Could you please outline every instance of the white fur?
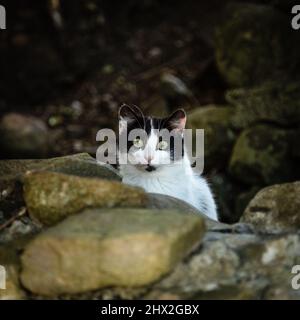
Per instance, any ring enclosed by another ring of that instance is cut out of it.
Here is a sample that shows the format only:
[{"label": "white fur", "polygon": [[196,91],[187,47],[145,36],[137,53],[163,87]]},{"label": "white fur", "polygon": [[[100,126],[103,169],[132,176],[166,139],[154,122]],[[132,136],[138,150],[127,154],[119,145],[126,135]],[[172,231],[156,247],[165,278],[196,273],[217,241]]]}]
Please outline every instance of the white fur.
[{"label": "white fur", "polygon": [[[147,163],[146,158],[151,157],[151,164],[156,167],[156,171],[147,172],[143,166],[140,167],[129,163],[119,165],[123,183],[143,188],[146,192],[163,194],[178,198],[190,204],[195,207],[204,214],[214,220],[218,220],[215,202],[211,191],[205,179],[195,175],[191,167],[189,159],[185,155],[182,161],[168,164],[162,164],[163,160],[169,157],[169,153],[165,151],[157,150],[156,145],[159,139],[153,134],[151,134],[144,149],[139,149],[128,154],[129,159],[133,157],[136,162],[144,165]],[[126,155],[120,155],[124,157]]]}]

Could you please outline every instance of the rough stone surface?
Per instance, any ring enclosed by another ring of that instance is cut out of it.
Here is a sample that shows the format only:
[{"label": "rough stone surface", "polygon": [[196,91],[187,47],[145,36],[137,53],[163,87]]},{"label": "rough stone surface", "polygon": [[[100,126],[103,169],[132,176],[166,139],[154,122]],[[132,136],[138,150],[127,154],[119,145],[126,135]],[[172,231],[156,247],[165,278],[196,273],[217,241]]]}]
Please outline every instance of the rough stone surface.
[{"label": "rough stone surface", "polygon": [[293,75],[299,70],[299,64],[297,58],[297,49],[295,45],[297,39],[295,34],[287,21],[288,17],[270,6],[239,3],[241,4],[229,4],[227,8],[227,13],[223,23],[217,28],[215,45],[216,47],[216,59],[219,70],[227,82],[234,87],[246,87],[259,84],[269,79],[284,79],[284,75],[288,74]]},{"label": "rough stone surface", "polygon": [[290,155],[290,146],[288,142],[290,134],[288,131],[276,128],[272,126],[260,124],[252,127],[243,131],[239,137],[235,145],[230,159],[229,170],[232,175],[241,182],[252,185],[265,185],[289,181],[294,176],[294,165]]},{"label": "rough stone surface", "polygon": [[234,108],[223,106],[216,106],[212,105],[199,108],[197,108],[190,113],[187,118],[188,119],[187,128],[190,128],[194,130],[199,129],[204,129],[204,143],[205,151],[204,155],[205,167],[206,169],[220,167],[226,165],[226,159],[228,159],[236,137],[236,134],[232,127],[232,118],[234,114]]},{"label": "rough stone surface", "polygon": [[132,287],[146,285],[155,281],[167,273],[201,240],[205,229],[204,220],[199,216],[192,214],[183,214],[179,212],[166,210],[131,209],[90,210],[69,218],[56,226],[49,229],[35,238],[27,247],[22,257],[22,273],[21,277],[23,285],[32,292],[49,296],[65,293],[77,293],[109,286],[127,286]]},{"label": "rough stone surface", "polygon": [[166,209],[173,210],[177,210],[181,212],[189,213],[201,216],[204,220],[205,218],[206,225],[208,229],[218,227],[225,227],[229,226],[223,223],[217,222],[209,218],[198,210],[198,209],[192,206],[188,203],[176,198],[170,196],[159,194],[151,193],[147,193],[147,201],[146,208],[151,209],[157,209],[162,210]]},{"label": "rough stone surface", "polygon": [[266,187],[256,194],[247,207],[242,217],[241,221],[254,225],[255,229],[264,232],[272,233],[298,231],[300,227],[300,182],[294,182]]},{"label": "rough stone surface", "polygon": [[111,166],[104,164],[97,163],[97,161],[87,153],[81,153],[68,156],[47,159],[21,160],[0,160],[0,174],[2,178],[5,177],[15,179],[22,176],[26,171],[31,170],[51,171],[80,176],[97,177],[112,180],[121,180],[119,173]]},{"label": "rough stone surface", "polygon": [[299,263],[299,254],[300,242],[299,235],[293,234],[280,236],[270,239],[249,234],[211,233],[206,234],[201,246],[185,261],[177,266],[171,274],[155,285],[145,298],[154,298],[168,293],[180,299],[275,299],[300,299],[299,290],[294,290],[291,285],[292,276],[291,271],[294,265]]},{"label": "rough stone surface", "polygon": [[31,217],[46,225],[52,225],[63,219],[69,215],[76,213],[87,207],[114,207],[118,206],[125,207],[142,207],[146,201],[146,193],[141,189],[127,186],[119,182],[100,179],[80,177],[53,172],[30,172],[24,176],[24,197],[27,208]]},{"label": "rough stone surface", "polygon": [[257,87],[246,89],[234,89],[227,92],[226,97],[228,102],[236,107],[236,112],[233,118],[234,127],[243,128],[255,123],[262,122],[271,122],[285,126],[290,126],[299,123],[300,117],[300,84],[296,82],[292,83],[269,82]]},{"label": "rough stone surface", "polygon": [[49,148],[48,131],[44,122],[37,118],[14,113],[9,113],[2,118],[0,124],[0,147],[2,152],[5,156],[5,158],[13,158],[22,157],[26,158],[35,157],[39,158],[47,155]]}]

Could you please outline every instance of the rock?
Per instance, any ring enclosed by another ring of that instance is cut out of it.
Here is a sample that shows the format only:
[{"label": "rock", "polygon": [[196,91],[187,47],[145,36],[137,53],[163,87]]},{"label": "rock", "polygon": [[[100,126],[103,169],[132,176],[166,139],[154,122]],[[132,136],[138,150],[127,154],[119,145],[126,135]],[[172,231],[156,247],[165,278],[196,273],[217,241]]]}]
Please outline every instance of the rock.
[{"label": "rock", "polygon": [[40,295],[51,296],[66,293],[78,293],[110,286],[120,286],[131,287],[147,285],[157,280],[167,273],[201,240],[205,228],[203,219],[196,215],[167,210],[127,209],[119,209],[89,210],[69,218],[37,236],[27,247],[22,257],[22,271],[21,278],[23,285],[29,290]]},{"label": "rock", "polygon": [[226,106],[215,106],[213,105],[209,106],[198,108],[194,110],[188,115],[187,120],[188,120],[187,127],[194,130],[199,129],[204,129],[204,137],[205,157],[204,161],[205,169],[225,167],[236,137],[236,134],[232,127],[232,118],[234,114],[234,109]]},{"label": "rock", "polygon": [[110,165],[97,163],[97,161],[86,153],[85,153],[68,156],[49,159],[37,160],[0,160],[0,211],[8,218],[14,212],[24,205],[22,186],[22,180],[24,175],[28,170],[41,171],[51,171],[80,176],[92,177],[96,177],[111,180],[116,180],[120,182],[121,178],[118,172],[112,167]]},{"label": "rock", "polygon": [[282,130],[270,125],[259,124],[243,131],[239,137],[234,147],[229,164],[229,170],[232,176],[233,176],[240,181],[250,185],[265,185],[289,181],[294,178],[293,162],[290,155],[289,139],[290,135],[289,131]]},{"label": "rock", "polygon": [[221,233],[207,232],[200,246],[195,249],[193,253],[175,268],[173,272],[152,287],[144,298],[153,298],[165,294],[177,296],[178,299],[293,299],[300,299],[300,290],[294,290],[291,285],[291,280],[296,275],[291,273],[292,267],[299,262],[300,239],[298,234],[283,235],[274,237],[251,234],[237,234],[225,231]]},{"label": "rock", "polygon": [[37,118],[14,113],[8,113],[1,119],[0,128],[0,147],[5,158],[40,158],[47,155],[49,149],[48,136],[48,131],[44,122]]},{"label": "rock", "polygon": [[23,239],[29,239],[36,234],[42,230],[41,226],[33,221],[28,217],[24,217],[21,219],[17,219],[2,231],[1,230],[0,237],[0,244],[7,244],[16,240]]},{"label": "rock", "polygon": [[97,163],[97,161],[87,153],[81,153],[68,156],[38,160],[0,160],[0,176],[14,179],[18,177],[22,177],[26,171],[31,170],[51,171],[86,177],[94,177],[112,180],[116,180],[120,181],[121,177],[117,170],[115,170],[111,165]]},{"label": "rock", "polygon": [[18,300],[23,299],[26,297],[25,293],[21,287],[19,280],[20,263],[16,251],[12,248],[8,246],[0,246],[0,265],[5,268],[6,278],[5,284],[7,289],[0,289],[0,300]]},{"label": "rock", "polygon": [[62,220],[69,215],[76,213],[87,207],[114,207],[118,206],[125,207],[142,207],[146,202],[146,193],[141,189],[128,186],[116,181],[112,181],[101,179],[79,177],[53,172],[30,172],[24,176],[24,197],[27,208],[31,217],[46,225],[52,225]]},{"label": "rock", "polygon": [[219,70],[228,84],[234,87],[246,87],[259,84],[270,79],[280,79],[284,78],[284,74],[296,75],[299,68],[298,58],[299,54],[297,43],[297,36],[287,22],[288,16],[269,6],[255,4],[233,3],[228,5],[223,23],[220,24],[216,31],[216,59]]},{"label": "rock", "polygon": [[261,289],[257,284],[249,283],[239,283],[239,271],[244,264],[239,254],[238,250],[258,242],[258,237],[251,235],[240,235],[207,233],[200,248],[197,248],[193,255],[188,259],[176,267],[174,271],[160,282],[154,286],[153,290],[158,290],[178,295],[182,299],[247,299],[257,297]]},{"label": "rock", "polygon": [[146,208],[150,209],[154,209],[163,210],[163,209],[176,210],[182,212],[189,213],[201,216],[205,221],[207,229],[222,228],[228,228],[229,226],[223,223],[212,220],[202,213],[199,210],[188,203],[177,198],[161,194],[147,193],[147,201]]},{"label": "rock", "polygon": [[299,195],[300,189],[300,182],[296,182],[292,183],[288,183],[270,186],[263,189],[259,192],[256,195],[251,201],[247,207],[242,217],[241,221],[253,224],[256,229],[262,232],[272,233],[298,231],[300,227],[300,199]]},{"label": "rock", "polygon": [[234,126],[238,128],[245,128],[252,124],[265,121],[270,123],[271,122],[285,126],[289,126],[298,124],[300,119],[300,83],[291,83],[269,82],[260,86],[248,89],[234,89],[227,92],[226,97],[228,102],[236,107],[236,112],[233,119]]}]

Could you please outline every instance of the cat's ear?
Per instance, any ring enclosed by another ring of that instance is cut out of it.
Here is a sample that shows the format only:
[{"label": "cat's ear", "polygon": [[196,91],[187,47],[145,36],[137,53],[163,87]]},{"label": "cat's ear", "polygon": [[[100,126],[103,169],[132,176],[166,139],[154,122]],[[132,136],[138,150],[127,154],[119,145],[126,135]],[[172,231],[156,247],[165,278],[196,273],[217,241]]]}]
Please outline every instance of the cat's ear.
[{"label": "cat's ear", "polygon": [[134,122],[135,122],[142,128],[144,127],[143,122],[144,124],[144,116],[142,112],[137,106],[133,105],[122,104],[119,110],[119,130],[121,131],[126,127]]},{"label": "cat's ear", "polygon": [[169,116],[166,121],[166,125],[169,129],[173,130],[174,129],[179,131],[183,131],[185,129],[186,121],[186,114],[184,110],[185,109],[178,109]]}]

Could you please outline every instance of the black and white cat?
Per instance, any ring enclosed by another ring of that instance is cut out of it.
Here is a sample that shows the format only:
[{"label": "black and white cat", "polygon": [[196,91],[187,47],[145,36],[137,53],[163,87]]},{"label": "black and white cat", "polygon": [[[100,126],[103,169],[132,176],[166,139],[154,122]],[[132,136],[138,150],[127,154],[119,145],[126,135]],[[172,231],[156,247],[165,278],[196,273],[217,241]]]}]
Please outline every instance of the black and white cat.
[{"label": "black and white cat", "polygon": [[[168,117],[162,119],[144,116],[141,110],[135,106],[122,105],[119,111],[119,122],[120,140],[122,135],[126,135],[127,145],[126,149],[119,148],[120,165],[120,169],[123,183],[143,188],[146,192],[163,194],[178,198],[192,205],[213,220],[218,220],[216,206],[212,193],[206,181],[203,177],[198,176],[194,173],[187,155],[184,151],[183,131],[186,121],[186,115],[184,110],[178,110]],[[172,138],[168,141],[164,141],[158,133],[163,129],[172,130],[180,134],[183,146],[181,153],[180,159],[174,154],[174,142]],[[136,138],[132,141],[128,140],[128,135],[132,129],[143,129],[145,132],[145,136]],[[127,164],[122,164],[126,158],[128,160]]]}]

